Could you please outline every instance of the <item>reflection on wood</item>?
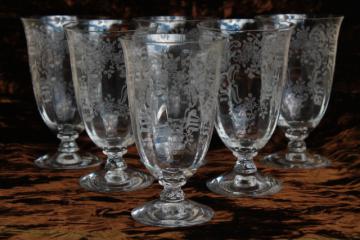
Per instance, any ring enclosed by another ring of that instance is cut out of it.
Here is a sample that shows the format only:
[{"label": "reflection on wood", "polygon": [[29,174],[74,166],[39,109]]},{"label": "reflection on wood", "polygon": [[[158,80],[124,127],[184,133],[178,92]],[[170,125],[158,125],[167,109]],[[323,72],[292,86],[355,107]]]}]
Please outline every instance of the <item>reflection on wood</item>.
[{"label": "reflection on wood", "polygon": [[[359,174],[360,168],[360,143],[359,112],[346,103],[359,103],[359,96],[345,96],[335,95],[324,119],[318,128],[313,132],[308,140],[310,147],[333,159],[333,166],[325,169],[300,171],[275,170],[260,168],[265,172],[276,176],[283,181],[283,191],[273,196],[254,199],[250,198],[230,199],[210,193],[205,186],[205,181],[231,168],[235,161],[230,152],[220,144],[218,139],[214,138],[211,149],[207,156],[208,163],[197,172],[184,188],[188,198],[211,206],[215,211],[214,219],[206,225],[181,229],[167,229],[142,225],[133,221],[130,216],[131,209],[147,201],[157,198],[161,188],[157,183],[145,190],[129,193],[100,194],[87,192],[79,187],[78,178],[91,170],[71,171],[51,171],[36,169],[33,164],[34,159],[40,155],[56,148],[56,141],[39,119],[34,105],[17,102],[5,101],[0,104],[0,137],[0,239],[71,239],[126,239],[135,237],[141,239],[198,239],[202,238],[215,239],[244,239],[248,238],[257,239],[270,238],[291,239],[295,238],[332,239],[352,239],[360,236],[359,196],[360,182]],[[262,153],[269,152],[283,148],[286,142],[282,133],[278,131]],[[132,147],[127,157],[128,163],[133,166],[143,168],[138,159],[135,147]],[[102,157],[101,152],[84,136],[79,144]]]}]

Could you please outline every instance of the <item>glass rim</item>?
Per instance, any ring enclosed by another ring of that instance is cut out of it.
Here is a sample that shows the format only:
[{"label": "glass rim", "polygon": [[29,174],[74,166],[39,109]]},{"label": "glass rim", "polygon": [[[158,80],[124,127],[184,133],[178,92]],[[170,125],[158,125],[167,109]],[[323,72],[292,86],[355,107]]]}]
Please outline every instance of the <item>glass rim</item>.
[{"label": "glass rim", "polygon": [[124,31],[118,30],[108,30],[110,29],[102,30],[82,30],[75,27],[65,27],[65,31],[67,32],[84,33],[114,33],[125,34],[123,35],[128,34],[132,32],[134,33],[137,32],[139,34],[147,34],[147,32],[142,30],[122,30]]},{"label": "glass rim", "polygon": [[[149,33],[145,31],[143,32],[139,32],[135,35],[131,36],[135,38],[129,38],[128,34],[123,36],[120,38],[126,41],[130,41],[136,39],[143,38],[147,36],[154,36],[159,35],[157,36],[176,35],[185,35],[187,34],[171,33],[170,34],[164,33]],[[154,43],[173,44],[184,44],[195,43],[199,43],[199,40],[194,40],[176,41],[158,41],[148,40],[150,41],[146,41],[146,43]],[[210,40],[206,40],[202,39],[201,42],[219,42],[224,41],[224,38],[220,38],[218,39]],[[222,33],[221,36],[223,36]]]},{"label": "glass rim", "polygon": [[87,33],[95,32],[98,33],[112,32],[113,33],[128,33],[137,31],[140,33],[145,32],[145,31],[137,29],[133,29],[129,30],[113,30],[109,29],[95,30],[81,29],[78,25],[83,23],[87,23],[91,21],[108,22],[113,22],[113,23],[125,26],[135,22],[130,20],[122,19],[99,19],[93,18],[95,19],[80,19],[68,22],[69,23],[64,24],[64,28],[65,30],[70,32]]},{"label": "glass rim", "polygon": [[206,23],[212,22],[227,21],[242,20],[258,22],[264,22],[264,20],[255,18],[231,18],[227,19],[218,19],[203,21],[198,24],[199,29],[209,30],[217,32],[230,32],[237,33],[256,32],[276,32],[287,31],[292,30],[295,26],[295,24],[284,20],[284,22],[288,23],[288,24],[281,27],[275,27],[272,29],[254,29],[238,30],[224,29],[213,27],[208,27],[203,25]]},{"label": "glass rim", "polygon": [[254,18],[260,19],[264,19],[279,16],[289,16],[298,17],[296,18],[288,19],[284,19],[284,21],[288,21],[293,20],[297,21],[298,20],[302,21],[305,20],[322,20],[339,19],[343,19],[344,17],[343,15],[331,14],[323,14],[309,13],[311,14],[305,13],[276,13],[272,14],[269,14],[259,15]]},{"label": "glass rim", "polygon": [[[206,20],[214,20],[217,18],[209,17],[203,17],[195,18],[190,16],[182,15],[170,16],[172,15],[158,15],[160,16],[155,15],[155,16],[147,16],[133,18],[134,21],[137,22],[154,22],[154,23],[158,22],[162,23],[163,22],[198,22]],[[175,19],[170,19],[173,18]]]},{"label": "glass rim", "polygon": [[54,21],[55,19],[53,18],[60,18],[67,17],[72,18],[76,18],[79,16],[73,15],[69,15],[63,14],[65,15],[60,14],[56,14],[54,15],[35,15],[27,17],[21,17],[20,19],[23,21],[32,21],[36,22],[40,21],[44,19],[46,19],[50,21]]}]

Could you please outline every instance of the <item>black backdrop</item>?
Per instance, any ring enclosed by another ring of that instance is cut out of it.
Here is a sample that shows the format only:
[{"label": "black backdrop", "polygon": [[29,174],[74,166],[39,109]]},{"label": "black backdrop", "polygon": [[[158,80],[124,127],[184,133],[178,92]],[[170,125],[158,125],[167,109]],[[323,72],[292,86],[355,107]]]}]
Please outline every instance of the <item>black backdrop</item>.
[{"label": "black backdrop", "polygon": [[32,98],[31,81],[27,61],[25,37],[19,17],[34,15],[63,14],[70,14],[94,16],[108,16],[116,18],[129,18],[137,16],[162,15],[174,15],[230,17],[250,17],[257,14],[287,12],[326,13],[341,14],[345,16],[340,36],[334,86],[333,91],[352,92],[360,92],[360,26],[359,9],[355,6],[355,1],[311,0],[229,0],[225,1],[183,0],[157,0],[153,1],[147,0],[100,0],[4,0],[0,0],[0,96],[20,98]]},{"label": "black backdrop", "polygon": [[[340,117],[339,109],[360,108],[352,98],[344,105],[341,99],[345,96],[358,96],[360,92],[360,25],[359,10],[356,6],[356,1],[324,0],[230,0],[223,1],[185,0],[132,0],[100,0],[0,0],[0,103],[17,101],[18,110],[11,106],[1,108],[0,117],[0,137],[4,139],[0,142],[25,141],[56,141],[55,137],[47,130],[36,110],[36,106],[33,95],[27,57],[26,44],[23,28],[19,18],[25,16],[59,14],[69,14],[90,16],[106,16],[116,18],[128,18],[141,16],[164,15],[211,16],[222,18],[241,17],[250,17],[257,14],[280,13],[323,13],[340,14],[345,16],[340,34],[332,97],[330,101],[329,109],[322,122],[326,122],[327,116],[333,114],[336,118]],[[28,105],[27,112],[28,126],[21,126],[24,116],[19,113],[24,105]],[[44,130],[44,134],[40,136],[34,136],[28,128],[35,125]],[[283,147],[286,142],[282,134],[275,134],[273,140]],[[218,145],[219,139],[215,137],[211,145]],[[349,119],[345,117],[345,121],[356,121],[357,117]],[[309,142],[316,142],[316,137],[310,137]],[[316,130],[318,134],[322,131],[320,126]],[[22,133],[13,135],[14,130]],[[277,140],[277,136],[281,136],[281,140]],[[1,125],[7,127],[1,129]]]}]

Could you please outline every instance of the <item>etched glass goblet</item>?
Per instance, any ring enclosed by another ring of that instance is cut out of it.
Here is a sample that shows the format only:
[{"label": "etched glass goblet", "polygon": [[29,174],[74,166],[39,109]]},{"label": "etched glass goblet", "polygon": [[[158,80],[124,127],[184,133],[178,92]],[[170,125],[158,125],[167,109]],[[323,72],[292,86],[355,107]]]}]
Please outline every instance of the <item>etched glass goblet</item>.
[{"label": "etched glass goblet", "polygon": [[231,171],[223,174],[207,182],[208,189],[216,193],[231,197],[244,196],[261,196],[276,193],[281,189],[281,183],[276,179],[270,176],[264,176],[257,169],[253,161],[259,150],[268,142],[275,128],[279,112],[286,68],[289,43],[292,27],[288,24],[266,24],[260,21],[252,19],[227,19],[229,20],[209,21],[200,23],[200,27],[217,29],[228,36],[223,59],[221,74],[221,81],[217,104],[218,108],[216,120],[216,129],[223,142],[233,153],[237,159],[235,166]]},{"label": "etched glass goblet", "polygon": [[57,132],[57,136],[61,141],[60,145],[57,152],[53,154],[48,154],[37,159],[34,163],[39,167],[53,169],[76,169],[99,165],[101,162],[97,157],[89,153],[81,151],[75,141],[84,128],[76,106],[67,45],[63,26],[71,21],[76,21],[76,17],[72,16],[46,16],[38,18],[21,18],[25,29],[27,42],[30,68],[34,93],[39,111],[45,123],[52,131]]},{"label": "etched glass goblet", "polygon": [[107,158],[105,168],[89,174],[80,179],[80,185],[87,190],[101,192],[108,192],[131,191],[141,189],[151,185],[153,179],[150,175],[135,169],[128,167],[123,159],[123,155],[127,152],[127,147],[133,142],[129,112],[127,92],[125,63],[120,38],[126,30],[133,29],[130,23],[120,20],[82,20],[75,24],[70,24],[66,26],[75,91],[78,107],[88,134],[94,143],[102,149]]},{"label": "etched glass goblet", "polygon": [[[150,33],[163,34],[161,33],[168,34],[181,34],[185,33],[187,36],[194,35],[198,35],[200,30],[196,27],[200,22],[206,20],[210,20],[210,18],[197,18],[195,19],[190,17],[184,16],[150,16],[148,17],[144,17],[134,18],[134,21],[137,25],[138,29],[147,28]],[[206,164],[207,161],[206,156],[204,158],[197,162],[193,169],[188,169],[185,173],[188,178],[195,174],[196,170],[200,167]],[[205,36],[205,32],[203,30],[202,37],[210,38],[211,32],[208,31]],[[219,37],[218,34],[214,37]]]},{"label": "etched glass goblet", "polygon": [[289,140],[287,151],[283,151],[272,154],[262,159],[263,163],[274,167],[287,168],[310,168],[325,167],[331,164],[330,160],[325,157],[318,154],[313,154],[307,151],[305,141],[310,131],[318,125],[324,114],[328,105],[330,96],[335,64],[338,36],[343,17],[327,16],[310,16],[302,14],[279,14],[281,15],[259,16],[261,19],[278,23],[286,20],[295,24],[295,28],[291,38],[288,65],[287,80],[283,96],[282,103],[278,125],[285,130],[285,135]]},{"label": "etched glass goblet", "polygon": [[184,193],[181,188],[199,165],[207,151],[212,134],[216,107],[216,98],[218,90],[220,63],[223,41],[217,37],[202,35],[192,24],[188,25],[176,34],[158,33],[140,35],[129,35],[123,42],[125,53],[130,110],[135,141],[143,162],[147,168],[159,181],[164,188],[160,195],[160,199],[149,202],[132,210],[132,216],[135,220],[144,224],[171,227],[191,226],[209,221],[213,215],[213,210],[207,206],[185,199]]}]

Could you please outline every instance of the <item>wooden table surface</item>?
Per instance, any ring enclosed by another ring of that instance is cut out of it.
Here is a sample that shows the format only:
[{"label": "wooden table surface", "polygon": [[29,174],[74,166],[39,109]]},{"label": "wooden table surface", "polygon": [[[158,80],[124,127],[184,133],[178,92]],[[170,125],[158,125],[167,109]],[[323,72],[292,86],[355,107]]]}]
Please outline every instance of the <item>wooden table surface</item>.
[{"label": "wooden table surface", "polygon": [[[227,198],[210,193],[205,186],[205,181],[229,169],[234,165],[234,158],[215,136],[207,156],[208,164],[199,169],[184,188],[188,198],[210,206],[216,211],[212,221],[202,226],[183,228],[164,228],[147,226],[134,222],[130,216],[131,209],[147,201],[158,198],[161,188],[157,183],[144,190],[130,193],[99,194],[85,191],[78,186],[78,178],[92,169],[77,171],[50,171],[36,168],[33,164],[34,159],[47,152],[56,149],[57,141],[42,122],[32,101],[20,101],[12,99],[2,99],[0,105],[0,239],[64,239],[68,240],[107,239],[271,239],[360,239],[360,131],[359,122],[360,95],[333,94],[329,109],[320,125],[312,133],[307,141],[311,149],[319,152],[333,160],[333,166],[323,169],[300,171],[276,170],[259,167],[263,172],[275,175],[284,182],[282,192],[269,197],[255,198]],[[277,130],[269,144],[263,149],[262,154],[282,149],[286,146],[286,141],[282,133]],[[82,147],[103,157],[100,150],[95,147],[85,135],[79,141]],[[132,147],[126,158],[129,165],[143,168],[138,160],[135,147]]]}]

